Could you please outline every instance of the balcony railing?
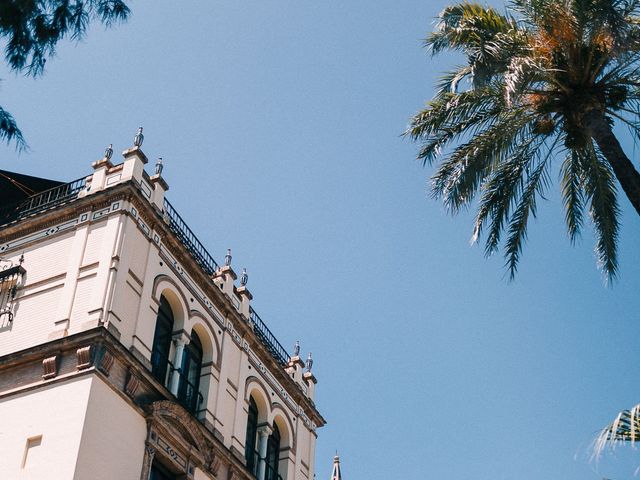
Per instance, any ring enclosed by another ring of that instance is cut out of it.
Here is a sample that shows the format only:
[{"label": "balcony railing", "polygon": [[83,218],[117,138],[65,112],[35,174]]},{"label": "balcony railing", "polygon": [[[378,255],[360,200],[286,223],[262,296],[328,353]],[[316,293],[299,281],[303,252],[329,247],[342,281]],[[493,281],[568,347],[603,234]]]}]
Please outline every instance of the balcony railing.
[{"label": "balcony railing", "polygon": [[84,177],[73,181],[36,194],[22,201],[9,205],[0,208],[0,226],[9,223],[60,205],[69,201],[77,199],[78,194],[86,187],[86,177]]},{"label": "balcony railing", "polygon": [[256,478],[258,477],[258,472],[260,461],[264,461],[265,465],[265,471],[264,480],[282,480],[282,476],[278,473],[277,468],[267,462],[266,459],[260,456],[258,451],[254,451],[252,456],[248,458],[247,467],[252,475]]},{"label": "balcony railing", "polygon": [[279,342],[274,335],[252,307],[250,307],[250,320],[253,325],[255,334],[275,359],[282,365],[287,365],[290,357],[286,350]]},{"label": "balcony railing", "polygon": [[189,381],[186,375],[180,369],[176,369],[173,364],[167,357],[157,350],[153,350],[151,359],[152,363],[152,372],[156,379],[162,383],[169,390],[173,375],[177,374],[179,377],[177,399],[179,403],[192,413],[195,414],[199,411],[203,402],[203,396],[195,385]]}]

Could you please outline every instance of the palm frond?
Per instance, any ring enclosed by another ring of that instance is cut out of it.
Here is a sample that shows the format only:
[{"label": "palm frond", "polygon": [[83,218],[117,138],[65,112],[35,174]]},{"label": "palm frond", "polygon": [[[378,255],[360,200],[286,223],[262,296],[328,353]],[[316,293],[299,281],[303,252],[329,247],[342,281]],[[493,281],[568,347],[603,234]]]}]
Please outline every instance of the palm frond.
[{"label": "palm frond", "polygon": [[477,241],[485,225],[490,224],[485,245],[485,255],[489,256],[497,251],[505,224],[509,217],[512,206],[521,193],[524,183],[523,175],[527,165],[536,154],[538,143],[533,144],[536,139],[532,137],[515,147],[513,155],[506,161],[502,162],[481,186],[482,194],[475,222],[472,243]]},{"label": "palm frond", "polygon": [[603,428],[596,438],[593,445],[593,457],[596,458],[600,457],[607,447],[615,448],[615,446],[625,443],[634,443],[640,439],[640,403],[629,410],[624,410],[618,414],[612,423]]},{"label": "palm frond", "polygon": [[580,158],[580,153],[576,150],[571,150],[567,154],[561,168],[561,185],[563,202],[565,209],[565,219],[571,243],[575,243],[580,234],[583,223],[584,209],[583,178],[581,167],[582,161]]},{"label": "palm frond", "polygon": [[595,230],[596,238],[595,250],[599,266],[603,271],[609,281],[615,279],[618,270],[617,251],[619,224],[618,219],[620,211],[617,201],[617,192],[613,174],[608,163],[600,157],[594,146],[590,145],[588,152],[583,158],[582,168],[585,173],[585,180],[584,184],[585,196],[590,203],[589,212]]},{"label": "palm frond", "polygon": [[544,160],[539,163],[528,175],[519,200],[515,209],[510,219],[510,223],[508,229],[508,237],[505,244],[505,253],[506,263],[509,273],[510,280],[514,279],[522,251],[523,244],[526,239],[529,216],[535,217],[537,208],[536,199],[538,195],[542,196],[549,183],[547,169],[548,155]]},{"label": "palm frond", "polygon": [[513,110],[507,114],[503,114],[498,120],[483,131],[476,134],[468,142],[457,147],[448,158],[444,160],[432,178],[431,184],[434,197],[443,199],[446,208],[453,213],[469,203],[473,198],[481,182],[492,173],[496,165],[513,154],[514,150],[526,135],[523,131],[531,119],[520,110]]}]

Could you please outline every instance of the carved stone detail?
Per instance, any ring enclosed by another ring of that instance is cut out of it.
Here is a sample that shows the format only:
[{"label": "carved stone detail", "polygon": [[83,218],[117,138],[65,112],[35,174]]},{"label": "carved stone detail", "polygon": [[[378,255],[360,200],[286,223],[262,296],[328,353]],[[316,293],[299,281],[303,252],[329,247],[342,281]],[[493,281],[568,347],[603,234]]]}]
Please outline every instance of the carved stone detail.
[{"label": "carved stone detail", "polygon": [[217,456],[214,456],[211,462],[210,461],[209,469],[213,475],[217,477],[218,476],[218,472],[221,465],[221,461],[219,456],[215,455]]},{"label": "carved stone detail", "polygon": [[152,465],[156,450],[151,444],[147,442],[145,446],[145,451],[143,461],[142,472],[141,470],[140,480],[149,480]]},{"label": "carved stone detail", "polygon": [[77,369],[80,370],[88,368],[91,366],[91,345],[79,348],[76,352],[77,356]]},{"label": "carved stone detail", "polygon": [[132,398],[134,397],[136,393],[140,383],[138,378],[130,371],[128,377],[125,387],[125,392],[128,396]]},{"label": "carved stone detail", "polygon": [[240,477],[238,473],[234,467],[230,466],[229,465],[228,474],[228,479],[226,480],[240,480]]},{"label": "carved stone detail", "polygon": [[98,367],[101,372],[108,376],[109,376],[110,370],[114,363],[114,357],[109,351],[105,349],[104,351]]},{"label": "carved stone detail", "polygon": [[54,378],[57,374],[57,356],[55,355],[50,357],[45,358],[42,362],[43,368],[43,373],[42,377],[45,381],[47,379]]}]

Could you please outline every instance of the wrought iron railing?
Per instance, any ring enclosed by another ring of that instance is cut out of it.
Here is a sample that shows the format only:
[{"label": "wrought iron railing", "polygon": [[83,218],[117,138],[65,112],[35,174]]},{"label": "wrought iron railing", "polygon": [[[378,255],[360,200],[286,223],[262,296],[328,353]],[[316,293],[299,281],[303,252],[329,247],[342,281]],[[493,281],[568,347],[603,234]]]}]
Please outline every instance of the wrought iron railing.
[{"label": "wrought iron railing", "polygon": [[199,392],[199,387],[190,381],[185,373],[180,370],[174,370],[174,374],[178,374],[179,376],[178,392],[177,396],[178,402],[188,410],[194,414],[197,414],[203,402],[203,395]]},{"label": "wrought iron railing", "polygon": [[[36,194],[20,202],[0,208],[0,226],[63,204],[76,199],[78,195],[86,186],[86,176],[73,181]],[[214,275],[220,267],[169,201],[164,199],[164,215],[170,229],[204,271],[209,275]],[[277,361],[282,365],[286,365],[289,359],[289,355],[266,325],[260,318],[256,312],[251,307],[250,315],[254,330],[258,338]]]},{"label": "wrought iron railing", "polygon": [[33,195],[24,200],[11,205],[3,206],[0,210],[0,226],[60,205],[69,201],[77,199],[78,194],[86,187],[86,177],[84,177],[73,181]]},{"label": "wrought iron railing", "polygon": [[213,258],[168,200],[164,199],[164,210],[165,218],[171,230],[186,248],[194,259],[203,269],[209,275],[213,275],[220,268]]},{"label": "wrought iron railing", "polygon": [[282,477],[278,472],[277,468],[276,468],[268,462],[266,462],[265,465],[265,480],[282,480]]},{"label": "wrought iron railing", "polygon": [[258,477],[258,472],[261,459],[265,465],[265,471],[264,480],[282,480],[282,476],[278,472],[277,468],[276,468],[268,462],[267,463],[266,458],[260,456],[259,451],[255,451],[248,455],[247,462],[247,467],[251,474],[256,478]]},{"label": "wrought iron railing", "polygon": [[190,382],[184,372],[175,368],[173,363],[168,358],[168,357],[157,350],[153,350],[151,358],[152,366],[152,373],[156,379],[169,389],[173,375],[177,374],[179,376],[178,389],[176,397],[179,403],[192,413],[196,414],[199,411],[204,399],[197,386]]},{"label": "wrought iron railing", "polygon": [[275,359],[282,365],[287,365],[290,357],[286,350],[279,342],[275,336],[261,319],[255,310],[250,306],[250,321],[253,326],[255,334]]},{"label": "wrought iron railing", "polygon": [[[171,230],[186,248],[191,255],[207,274],[212,275],[219,269],[218,265],[203,245],[168,200],[164,199],[165,218]],[[284,348],[254,310],[250,307],[250,316],[256,335],[272,355],[280,364],[285,365],[288,363],[290,357]]]}]

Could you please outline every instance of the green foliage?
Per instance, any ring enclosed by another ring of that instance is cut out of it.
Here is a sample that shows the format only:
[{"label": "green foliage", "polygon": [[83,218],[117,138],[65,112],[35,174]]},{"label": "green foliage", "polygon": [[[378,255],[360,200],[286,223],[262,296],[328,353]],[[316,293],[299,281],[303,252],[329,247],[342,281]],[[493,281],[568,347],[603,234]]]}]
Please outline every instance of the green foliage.
[{"label": "green foliage", "polygon": [[[37,76],[43,73],[47,58],[54,54],[57,43],[66,37],[76,40],[83,38],[91,21],[97,21],[108,27],[117,22],[127,20],[129,13],[129,9],[123,0],[1,0],[0,5],[0,35],[6,42],[5,59],[11,69],[32,76]],[[15,141],[19,149],[25,148],[26,144],[22,135],[11,115],[0,108],[0,137],[6,141]]]},{"label": "green foliage", "polygon": [[616,180],[611,165],[615,158],[606,158],[598,146],[598,133],[603,127],[610,133],[613,120],[621,121],[640,139],[640,129],[636,119],[640,110],[640,35],[639,0],[512,0],[504,14],[492,8],[466,2],[445,8],[439,16],[436,28],[425,40],[433,55],[453,49],[464,54],[467,62],[446,73],[438,84],[434,98],[413,117],[405,134],[422,145],[417,157],[426,165],[437,165],[431,181],[432,192],[453,214],[478,199],[473,241],[486,231],[485,254],[492,255],[503,245],[506,265],[511,279],[516,272],[526,238],[528,220],[536,215],[537,200],[544,197],[557,158],[563,158],[559,170],[568,233],[572,243],[579,237],[586,210],[595,229],[597,261],[609,280],[617,273],[618,206]]}]

